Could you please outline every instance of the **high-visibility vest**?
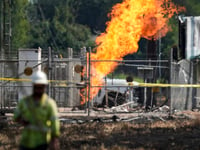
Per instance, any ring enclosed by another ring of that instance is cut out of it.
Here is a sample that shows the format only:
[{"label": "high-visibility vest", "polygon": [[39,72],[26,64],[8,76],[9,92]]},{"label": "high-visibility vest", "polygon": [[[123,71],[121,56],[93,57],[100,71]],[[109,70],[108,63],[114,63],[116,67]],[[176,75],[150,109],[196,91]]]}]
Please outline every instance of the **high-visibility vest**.
[{"label": "high-visibility vest", "polygon": [[39,145],[48,144],[53,136],[59,136],[60,134],[60,123],[58,118],[57,107],[56,103],[53,99],[49,98],[47,94],[43,94],[42,99],[37,102],[34,101],[32,96],[25,97],[24,99],[20,100],[14,113],[14,120],[15,120],[20,117],[30,123],[29,125],[25,126],[22,132],[22,136],[21,139],[20,144],[28,148],[33,148],[39,146]]}]

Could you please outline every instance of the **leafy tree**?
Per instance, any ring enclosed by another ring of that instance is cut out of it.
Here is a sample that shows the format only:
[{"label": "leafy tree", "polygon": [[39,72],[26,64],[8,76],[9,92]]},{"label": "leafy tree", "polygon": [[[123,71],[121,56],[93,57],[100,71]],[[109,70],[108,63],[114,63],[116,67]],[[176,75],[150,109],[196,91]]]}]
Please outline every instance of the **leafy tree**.
[{"label": "leafy tree", "polygon": [[[78,5],[80,5],[79,7],[77,16],[76,21],[81,24],[86,25],[90,27],[93,33],[103,32],[105,30],[106,26],[106,22],[110,19],[108,16],[108,14],[111,10],[112,6],[116,4],[117,3],[122,2],[122,0],[92,0],[94,1],[88,0],[84,0]],[[77,1],[79,0],[75,0]]]},{"label": "leafy tree", "polygon": [[[106,22],[110,19],[107,14],[111,12],[112,6],[123,1],[124,0],[86,0],[82,1],[78,0],[32,0],[33,3],[28,2],[28,0],[13,0],[12,23],[13,27],[12,30],[12,48],[17,49],[20,47],[33,47],[37,48],[39,45],[43,48],[47,48],[49,46],[59,51],[66,51],[67,47],[71,47],[78,52],[82,46],[95,46],[94,39],[100,32],[104,32],[106,27]],[[162,58],[166,60],[169,56],[169,51],[172,45],[178,44],[178,25],[177,16],[176,16],[170,20],[170,25],[172,26],[172,30],[166,36],[161,39],[162,43],[161,47],[162,53]],[[197,2],[200,0],[181,0],[172,0],[178,5],[185,6],[187,11],[181,14],[187,16],[193,16],[200,15],[200,3]],[[125,58],[132,59],[138,58],[145,59],[147,41],[145,39],[141,39],[139,43],[139,51],[135,54],[126,56]]]},{"label": "leafy tree", "polygon": [[28,1],[26,0],[14,0],[12,6],[12,45],[12,49],[16,50],[21,47],[25,47],[27,46],[30,39],[29,30],[30,32],[30,25],[28,21],[27,16],[26,9],[27,11]]},{"label": "leafy tree", "polygon": [[63,49],[66,49],[67,47],[71,47],[75,49],[75,50],[79,50],[81,47],[86,46],[91,46],[93,45],[88,45],[91,35],[90,29],[86,26],[79,24],[75,22],[75,16],[73,6],[72,8],[73,3],[69,3],[72,1],[66,1],[68,2],[61,3],[57,6],[55,8],[55,15],[53,18],[52,24],[53,34],[55,39]]},{"label": "leafy tree", "polygon": [[[91,41],[91,34],[90,30],[91,29],[86,26],[79,24],[75,22],[76,18],[76,7],[78,7],[78,4],[75,8],[76,1],[71,0],[51,1],[53,2],[48,4],[46,0],[41,0],[33,6],[34,5],[30,5],[29,10],[30,14],[31,18],[34,18],[32,22],[31,31],[32,35],[31,36],[32,42],[31,46],[36,47],[40,46],[44,49],[45,49],[49,46],[51,46],[55,51],[56,49],[59,53],[63,53],[61,51],[65,52],[68,47],[72,47],[75,51],[79,51],[81,47],[86,46],[93,46],[94,44],[95,43]],[[35,19],[33,16],[33,10],[38,10],[34,13],[38,15]]]},{"label": "leafy tree", "polygon": [[200,14],[200,8],[199,10],[200,6],[199,0],[180,0],[182,1],[178,0],[173,0],[175,3],[181,6],[184,6],[186,8],[186,12],[183,13],[183,15],[188,16],[199,16]]}]

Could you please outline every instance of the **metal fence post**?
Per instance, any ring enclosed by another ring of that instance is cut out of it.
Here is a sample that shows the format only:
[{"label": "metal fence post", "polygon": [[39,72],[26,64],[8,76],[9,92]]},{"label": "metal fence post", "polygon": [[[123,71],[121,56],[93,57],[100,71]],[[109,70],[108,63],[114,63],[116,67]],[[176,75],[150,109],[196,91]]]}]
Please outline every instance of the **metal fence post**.
[{"label": "metal fence post", "polygon": [[[169,82],[171,85],[172,79],[172,60],[173,52],[173,48],[171,48],[170,51],[169,67],[170,74],[169,75]],[[169,87],[168,100],[170,100],[170,115],[174,114],[173,113],[173,109],[172,98],[171,93],[172,87]]]},{"label": "metal fence post", "polygon": [[89,56],[88,61],[88,100],[87,105],[88,103],[88,116],[90,116],[90,90],[91,86],[90,77],[91,73],[90,75],[91,69],[91,57],[90,59],[91,55],[91,49],[89,46],[89,53],[88,58]]},{"label": "metal fence post", "polygon": [[[72,60],[73,56],[73,49],[72,48],[68,48],[68,61],[69,59],[68,66],[68,76],[67,80],[70,82],[72,82],[73,78],[72,67],[73,69],[73,64]],[[67,105],[71,107],[72,105],[73,107],[73,88],[69,87],[68,88],[68,100]]]},{"label": "metal fence post", "polygon": [[[51,80],[51,74],[52,64],[51,66],[52,58],[52,54],[51,47],[48,47],[48,79]],[[51,95],[51,83],[49,83],[48,86],[48,95],[52,96]]]}]

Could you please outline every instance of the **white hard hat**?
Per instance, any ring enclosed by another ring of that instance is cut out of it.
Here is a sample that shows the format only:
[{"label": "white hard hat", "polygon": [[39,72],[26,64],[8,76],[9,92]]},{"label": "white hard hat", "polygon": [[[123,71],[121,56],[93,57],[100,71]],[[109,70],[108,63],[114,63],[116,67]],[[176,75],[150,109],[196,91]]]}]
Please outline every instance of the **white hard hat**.
[{"label": "white hard hat", "polygon": [[44,72],[40,71],[36,71],[32,76],[32,83],[35,84],[42,84],[47,85],[48,83],[47,76]]}]

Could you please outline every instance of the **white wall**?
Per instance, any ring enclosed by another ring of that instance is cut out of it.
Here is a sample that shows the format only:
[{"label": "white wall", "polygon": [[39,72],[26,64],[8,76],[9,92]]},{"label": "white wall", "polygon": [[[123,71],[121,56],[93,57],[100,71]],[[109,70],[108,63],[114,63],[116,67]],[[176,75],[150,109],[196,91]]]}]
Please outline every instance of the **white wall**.
[{"label": "white wall", "polygon": [[[32,76],[28,76],[23,73],[25,68],[28,67],[34,67],[33,70],[33,72],[37,70],[41,70],[41,65],[37,65],[41,63],[41,48],[37,48],[39,49],[19,49],[19,58],[18,56],[19,61],[19,65],[18,74],[23,74],[18,78],[25,79],[30,79],[31,77]],[[32,92],[32,86],[31,82],[27,82],[23,81],[25,82],[19,82],[19,86],[21,86],[20,90],[19,91],[18,98],[19,100],[25,96],[30,95]],[[36,66],[38,67],[35,67]]]}]

